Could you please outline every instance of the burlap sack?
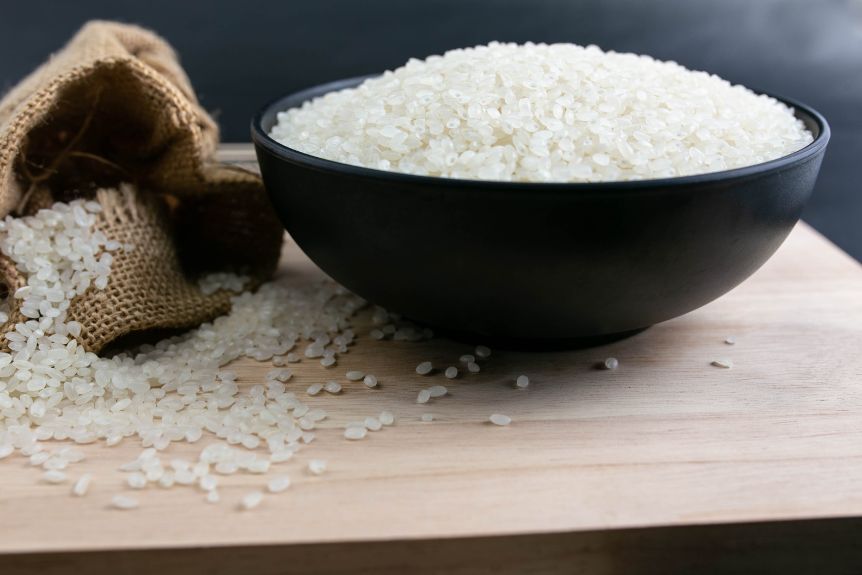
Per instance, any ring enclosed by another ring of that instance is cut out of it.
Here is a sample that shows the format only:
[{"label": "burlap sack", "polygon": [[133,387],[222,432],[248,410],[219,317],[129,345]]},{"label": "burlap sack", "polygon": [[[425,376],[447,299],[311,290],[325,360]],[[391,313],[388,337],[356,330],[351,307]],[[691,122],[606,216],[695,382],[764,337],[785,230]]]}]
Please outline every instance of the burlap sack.
[{"label": "burlap sack", "polygon": [[[201,107],[171,47],[155,34],[135,26],[96,21],[86,24],[66,46],[6,95],[0,104],[0,216],[28,214],[55,201],[67,201],[77,197],[95,197],[105,208],[96,226],[117,241],[134,244],[135,250],[116,254],[107,290],[92,289],[72,302],[68,316],[83,325],[80,341],[88,350],[97,351],[120,338],[148,330],[172,330],[192,327],[229,310],[229,293],[204,294],[197,288],[197,278],[207,272],[232,271],[251,276],[255,285],[269,277],[277,262],[283,231],[268,202],[258,176],[213,161],[219,135],[217,126]],[[0,256],[0,281],[12,292],[25,281],[9,260]],[[5,334],[21,317],[12,298],[10,321],[0,328],[0,345],[5,346]],[[122,182],[132,183],[121,191],[95,193],[98,188],[119,188]]]}]

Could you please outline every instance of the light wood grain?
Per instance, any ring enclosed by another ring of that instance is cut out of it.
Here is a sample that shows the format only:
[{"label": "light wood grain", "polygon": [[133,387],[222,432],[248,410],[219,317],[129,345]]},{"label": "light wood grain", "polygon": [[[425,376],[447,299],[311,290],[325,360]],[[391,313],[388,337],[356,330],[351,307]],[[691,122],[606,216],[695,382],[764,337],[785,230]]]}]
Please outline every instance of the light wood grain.
[{"label": "light wood grain", "polygon": [[[108,509],[109,497],[124,489],[115,469],[141,450],[133,441],[111,448],[88,446],[89,459],[75,468],[97,476],[87,498],[69,498],[69,486],[38,485],[39,472],[18,455],[0,463],[0,553],[16,554],[16,565],[30,571],[37,553],[259,546],[314,550],[325,555],[355,543],[374,542],[380,553],[402,541],[461,541],[459,554],[466,558],[501,537],[547,537],[549,547],[580,549],[563,534],[588,534],[591,538],[635,528],[661,528],[862,516],[862,267],[807,226],[800,224],[773,258],[745,284],[706,307],[620,342],[592,349],[552,353],[496,351],[479,374],[449,382],[439,374],[424,378],[413,373],[416,364],[426,359],[443,368],[472,348],[468,343],[437,339],[424,343],[376,342],[367,337],[368,312],[357,317],[358,344],[329,371],[309,360],[297,365],[290,388],[303,391],[310,382],[338,379],[346,384],[343,395],[307,398],[332,414],[315,442],[282,468],[295,480],[289,492],[268,498],[252,513],[237,512],[234,505],[248,489],[260,487],[266,478],[245,475],[226,478],[220,506],[205,505],[202,494],[189,488],[138,492],[142,508],[125,513]],[[340,427],[359,416],[378,414],[384,408],[396,413],[398,424],[356,443],[343,440]],[[313,282],[322,273],[288,240],[280,271]],[[235,365],[243,384],[259,382],[271,366],[244,359]],[[436,383],[448,384],[452,394],[424,406],[414,404],[418,389]],[[344,381],[343,374],[352,368],[376,374],[382,383],[377,391]],[[302,471],[310,457],[329,460],[329,471],[318,478]],[[511,415],[513,424],[503,429],[484,422],[494,411]],[[369,572],[413,572],[388,564],[366,562]],[[595,364],[609,355],[620,359],[619,370],[596,370]],[[533,383],[527,391],[513,389],[514,376],[527,373]],[[248,147],[228,149],[231,161],[249,162]],[[710,366],[713,359],[727,357],[735,363],[730,371]],[[197,454],[199,446],[172,446],[171,454]],[[434,568],[433,548],[424,547],[421,555]],[[428,411],[437,417],[431,424],[418,421]],[[730,334],[738,340],[733,347],[722,342]]]}]

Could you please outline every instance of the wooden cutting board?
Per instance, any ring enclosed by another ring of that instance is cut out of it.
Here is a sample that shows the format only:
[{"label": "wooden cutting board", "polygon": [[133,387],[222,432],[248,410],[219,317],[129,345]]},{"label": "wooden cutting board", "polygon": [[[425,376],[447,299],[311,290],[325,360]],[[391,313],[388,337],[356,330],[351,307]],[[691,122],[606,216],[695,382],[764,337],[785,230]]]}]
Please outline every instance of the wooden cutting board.
[{"label": "wooden cutting board", "polygon": [[[175,572],[453,573],[596,572],[630,572],[664,565],[665,571],[740,570],[783,564],[794,572],[862,562],[858,548],[862,523],[862,267],[803,223],[799,225],[774,257],[742,286],[703,308],[620,342],[588,350],[540,353],[495,352],[479,373],[450,382],[439,375],[424,378],[413,373],[419,361],[450,365],[472,345],[440,339],[417,343],[370,340],[368,312],[356,319],[359,342],[328,371],[312,360],[297,364],[290,387],[301,392],[311,381],[342,380],[346,391],[307,399],[331,413],[316,441],[282,469],[293,478],[293,487],[250,512],[236,511],[238,498],[267,479],[240,474],[224,480],[221,505],[207,505],[201,492],[186,488],[138,491],[141,509],[123,512],[107,508],[111,496],[125,489],[115,468],[136,456],[141,446],[130,441],[113,448],[87,446],[88,459],[74,470],[92,472],[96,479],[87,498],[70,498],[69,487],[38,484],[39,471],[18,454],[0,463],[0,574],[87,571],[94,573]],[[397,424],[355,443],[342,438],[344,423],[384,409],[395,412]],[[281,271],[311,281],[323,274],[287,239]],[[259,383],[272,365],[243,359],[235,366],[243,384]],[[414,403],[418,389],[435,383],[448,384],[451,394],[423,406]],[[355,369],[377,374],[382,384],[374,392],[344,380],[344,372]],[[250,146],[225,148],[225,159],[253,164]],[[330,469],[320,477],[303,470],[310,457],[328,460]],[[510,427],[496,427],[485,422],[495,411],[513,417]],[[612,372],[594,367],[609,355],[618,358],[621,366]],[[199,446],[171,446],[169,453],[196,456]],[[531,377],[529,390],[514,389],[514,378],[521,373]],[[733,360],[732,370],[709,365],[719,357]],[[423,412],[435,415],[432,423],[419,421]]]}]

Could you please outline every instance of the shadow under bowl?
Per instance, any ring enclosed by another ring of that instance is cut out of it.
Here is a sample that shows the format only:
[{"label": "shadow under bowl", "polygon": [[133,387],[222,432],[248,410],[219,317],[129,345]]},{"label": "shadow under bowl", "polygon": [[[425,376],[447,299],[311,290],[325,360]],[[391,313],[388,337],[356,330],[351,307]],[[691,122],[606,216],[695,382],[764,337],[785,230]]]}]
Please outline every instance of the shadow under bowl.
[{"label": "shadow under bowl", "polygon": [[752,274],[776,251],[796,223],[813,189],[829,137],[829,125],[816,110],[783,98],[815,138],[807,147],[776,160],[734,170],[674,178],[602,183],[526,183],[452,179],[403,174],[353,166],[311,156],[282,145],[268,136],[278,113],[326,93],[359,85],[363,77],[318,86],[278,99],[254,117],[251,128],[262,177],[276,211],[298,246],[327,274],[367,300],[445,331],[541,345],[541,340],[568,341],[578,344],[608,340],[684,314],[720,297]]}]

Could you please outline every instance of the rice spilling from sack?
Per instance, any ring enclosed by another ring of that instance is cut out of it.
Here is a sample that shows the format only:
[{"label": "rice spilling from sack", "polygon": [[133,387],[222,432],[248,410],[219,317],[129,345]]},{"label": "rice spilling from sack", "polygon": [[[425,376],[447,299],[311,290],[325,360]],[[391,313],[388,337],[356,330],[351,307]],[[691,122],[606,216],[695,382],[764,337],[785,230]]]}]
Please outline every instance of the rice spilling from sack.
[{"label": "rice spilling from sack", "polygon": [[[277,377],[243,389],[236,384],[237,375],[221,367],[242,356],[265,362],[305,342],[335,356],[346,351],[355,338],[348,321],[366,302],[331,281],[301,286],[277,280],[264,285],[255,293],[245,292],[232,297],[232,312],[183,335],[108,358],[86,351],[77,341],[81,325],[65,319],[70,301],[85,291],[106,289],[111,271],[112,251],[135,248],[114,243],[93,227],[99,204],[77,200],[69,204],[59,203],[32,216],[19,218],[8,217],[0,223],[0,250],[27,274],[28,283],[9,296],[23,299],[22,312],[25,317],[6,336],[8,351],[0,352],[0,452],[6,457],[15,449],[49,470],[61,470],[76,457],[70,450],[49,454],[41,443],[50,440],[69,440],[82,444],[102,441],[112,446],[129,437],[139,438],[142,446],[163,450],[175,441],[197,442],[206,431],[226,441],[200,453],[205,475],[210,465],[222,462],[251,472],[268,467],[270,459],[282,461],[312,439],[314,425],[300,425],[299,419],[309,408]],[[219,278],[217,289],[242,288],[243,278]],[[253,452],[239,452],[228,446],[238,444],[250,450],[264,444],[270,453],[262,459]]]},{"label": "rice spilling from sack", "polygon": [[599,182],[671,177],[713,172],[762,163],[797,151],[812,141],[812,135],[786,104],[704,72],[690,71],[680,65],[630,53],[605,52],[595,46],[492,43],[486,46],[454,50],[422,60],[412,59],[403,66],[350,89],[333,92],[278,114],[271,138],[304,153],[347,164],[403,173],[453,178],[529,182]]}]

